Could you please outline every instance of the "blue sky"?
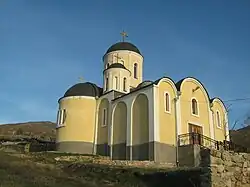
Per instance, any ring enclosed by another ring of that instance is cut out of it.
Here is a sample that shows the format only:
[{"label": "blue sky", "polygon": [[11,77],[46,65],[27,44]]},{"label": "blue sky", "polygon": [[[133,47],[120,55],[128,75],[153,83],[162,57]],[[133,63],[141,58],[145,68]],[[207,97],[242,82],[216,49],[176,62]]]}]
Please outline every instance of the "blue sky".
[{"label": "blue sky", "polygon": [[[186,76],[195,76],[206,86],[211,97],[218,96],[225,100],[241,98],[250,98],[250,88],[249,84],[250,78],[250,1],[235,1],[223,0],[197,1],[193,0],[187,1],[167,1],[163,0],[147,1],[134,1],[94,0],[90,1],[76,0],[72,1],[68,0],[0,0],[0,86],[0,123],[18,122],[40,120],[48,120],[55,121],[57,108],[57,101],[70,86],[78,82],[78,77],[83,76],[86,81],[90,81],[102,86],[102,57],[108,47],[121,39],[119,34],[123,29],[127,31],[129,35],[128,41],[134,43],[141,51],[144,56],[144,79],[155,80],[162,76],[168,76],[177,81]],[[237,119],[243,120],[250,111],[250,100],[232,103],[230,114],[230,121],[232,122]]]}]

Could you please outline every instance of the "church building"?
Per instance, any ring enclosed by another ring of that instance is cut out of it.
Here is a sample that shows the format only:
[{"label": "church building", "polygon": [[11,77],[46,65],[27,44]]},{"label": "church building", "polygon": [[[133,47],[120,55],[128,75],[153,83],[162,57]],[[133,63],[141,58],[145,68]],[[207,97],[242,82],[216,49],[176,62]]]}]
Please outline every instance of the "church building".
[{"label": "church building", "polygon": [[[154,161],[176,163],[177,148],[181,143],[178,138],[183,134],[194,133],[200,134],[199,138],[208,138],[219,141],[229,140],[228,118],[226,109],[221,99],[217,98],[210,99],[208,92],[202,83],[194,77],[186,77],[177,82],[168,77],[162,77],[154,81],[148,80],[143,80],[143,74],[144,58],[140,51],[134,44],[124,41],[115,44],[108,48],[103,57],[103,86],[100,87],[93,83],[89,82],[78,83],[69,88],[59,100],[59,107],[57,119],[57,133],[56,137],[57,151],[108,156],[113,159],[134,160],[150,160]],[[126,33],[122,32],[123,37],[127,37]]]}]

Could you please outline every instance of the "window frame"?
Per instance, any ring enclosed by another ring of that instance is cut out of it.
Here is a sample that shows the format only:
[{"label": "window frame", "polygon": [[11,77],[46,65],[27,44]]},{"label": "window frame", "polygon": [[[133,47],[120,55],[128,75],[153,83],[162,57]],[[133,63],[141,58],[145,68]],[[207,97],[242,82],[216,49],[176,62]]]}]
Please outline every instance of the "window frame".
[{"label": "window frame", "polygon": [[[196,117],[199,117],[200,113],[199,115],[199,104],[198,100],[194,97],[192,97],[191,100],[191,114]],[[197,114],[193,113],[193,100],[197,101],[196,102],[197,107],[196,108],[197,110]]]},{"label": "window frame", "polygon": [[57,113],[57,126],[56,124],[57,128],[62,127],[66,126],[65,125],[66,119],[67,114],[66,109],[59,109]]},{"label": "window frame", "polygon": [[[216,110],[215,115],[216,120],[215,118],[216,122],[216,124],[217,128],[222,129],[222,122],[220,112],[219,110]],[[218,119],[219,116],[219,121]],[[219,124],[220,122],[220,126]]]},{"label": "window frame", "polygon": [[138,64],[136,61],[133,66],[133,75],[134,79],[138,79]]},{"label": "window frame", "polygon": [[119,90],[118,80],[118,76],[115,76],[114,83],[115,81],[115,89],[118,90]]},{"label": "window frame", "polygon": [[[171,97],[169,93],[170,92],[165,91],[164,94],[164,109],[165,113],[169,113],[170,115],[171,111]],[[168,96],[168,109],[167,111],[166,104],[166,93]]]},{"label": "window frame", "polygon": [[107,92],[108,88],[108,83],[109,79],[110,78],[106,77],[105,82],[105,89]]},{"label": "window frame", "polygon": [[125,76],[123,79],[123,91],[126,92],[127,92],[127,78]]},{"label": "window frame", "polygon": [[107,125],[107,115],[108,117],[107,112],[107,108],[103,108],[102,111],[102,120],[101,125],[102,127],[106,127]]}]

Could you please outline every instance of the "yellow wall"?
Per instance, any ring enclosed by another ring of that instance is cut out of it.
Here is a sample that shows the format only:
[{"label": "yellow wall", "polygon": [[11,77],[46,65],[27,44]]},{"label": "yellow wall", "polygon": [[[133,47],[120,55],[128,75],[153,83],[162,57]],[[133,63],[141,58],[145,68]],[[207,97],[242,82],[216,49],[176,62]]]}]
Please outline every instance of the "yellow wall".
[{"label": "yellow wall", "polygon": [[[108,99],[104,98],[100,100],[100,102],[98,110],[98,124],[97,129],[98,127],[97,132],[97,144],[101,144],[108,143],[108,125],[110,120],[109,119],[109,115],[108,115],[110,111],[109,107],[109,103]],[[103,109],[106,108],[107,110],[107,125],[105,126],[103,126]]]},{"label": "yellow wall", "polygon": [[[208,109],[210,101],[209,101],[207,96],[205,90],[204,91],[200,85],[200,88],[193,92],[193,89],[196,89],[199,84],[194,80],[187,81],[184,81],[181,86],[181,94],[180,98],[181,110],[181,134],[189,133],[189,127],[188,123],[191,123],[195,125],[201,125],[203,129],[203,135],[210,137],[210,130],[209,115],[209,111]],[[191,100],[194,96],[196,98],[198,102],[198,106],[199,116],[196,116],[192,115],[191,106]]]},{"label": "yellow wall", "polygon": [[[163,143],[174,145],[176,144],[176,123],[175,114],[175,103],[174,98],[176,97],[176,93],[174,89],[169,82],[167,82],[162,81],[159,85],[158,98],[159,96],[159,128],[160,138],[160,142]],[[165,92],[168,92],[169,96],[170,94],[171,105],[170,109],[170,113],[166,112],[165,109]]]},{"label": "yellow wall", "polygon": [[[106,54],[104,58],[104,69],[106,69],[107,65],[107,63],[111,64],[113,63],[117,63],[117,57],[113,57],[117,55],[124,61],[124,66],[132,73],[131,76],[130,83],[132,87],[137,87],[137,85],[141,83],[143,79],[143,57],[135,52],[125,51],[119,50],[121,51],[116,51]],[[136,79],[134,79],[133,72],[134,68],[134,63],[137,63],[138,65],[138,74],[137,72],[138,78]],[[121,62],[121,60],[118,61],[120,64]]]},{"label": "yellow wall", "polygon": [[93,98],[89,99],[85,98],[68,98],[70,99],[65,98],[60,101],[59,105],[59,109],[66,109],[66,113],[65,126],[57,128],[57,136],[56,138],[57,142],[70,141],[75,141],[94,142],[95,119],[96,109],[96,100]]},{"label": "yellow wall", "polygon": [[[226,126],[225,111],[223,107],[223,104],[218,100],[214,100],[212,104],[213,118],[213,122],[215,137],[216,140],[221,141],[225,140],[225,136],[226,134],[225,130],[226,128],[225,129]],[[220,115],[221,124],[221,128],[219,128],[217,124],[217,120],[216,111],[219,111]]]}]

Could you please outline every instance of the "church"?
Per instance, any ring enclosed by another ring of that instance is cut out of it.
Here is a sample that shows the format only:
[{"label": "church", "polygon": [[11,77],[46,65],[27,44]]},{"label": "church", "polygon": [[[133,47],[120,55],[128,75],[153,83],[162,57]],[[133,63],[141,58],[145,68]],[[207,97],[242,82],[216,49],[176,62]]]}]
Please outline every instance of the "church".
[{"label": "church", "polygon": [[127,34],[122,31],[123,40],[109,47],[103,57],[103,86],[100,87],[93,83],[89,82],[78,83],[69,88],[59,100],[59,107],[57,117],[56,142],[58,151],[65,152],[108,156],[112,159],[131,160],[149,160],[159,162],[164,162],[175,163],[178,152],[178,147],[181,143],[178,138],[185,134],[192,133],[196,133],[203,136],[199,137],[220,141],[229,140],[228,119],[226,108],[221,99],[217,98],[210,98],[208,92],[203,84],[197,79],[193,77],[187,77],[175,82],[170,77],[162,77],[156,80],[143,80],[143,74],[144,58],[139,49],[133,44],[124,40]]}]

